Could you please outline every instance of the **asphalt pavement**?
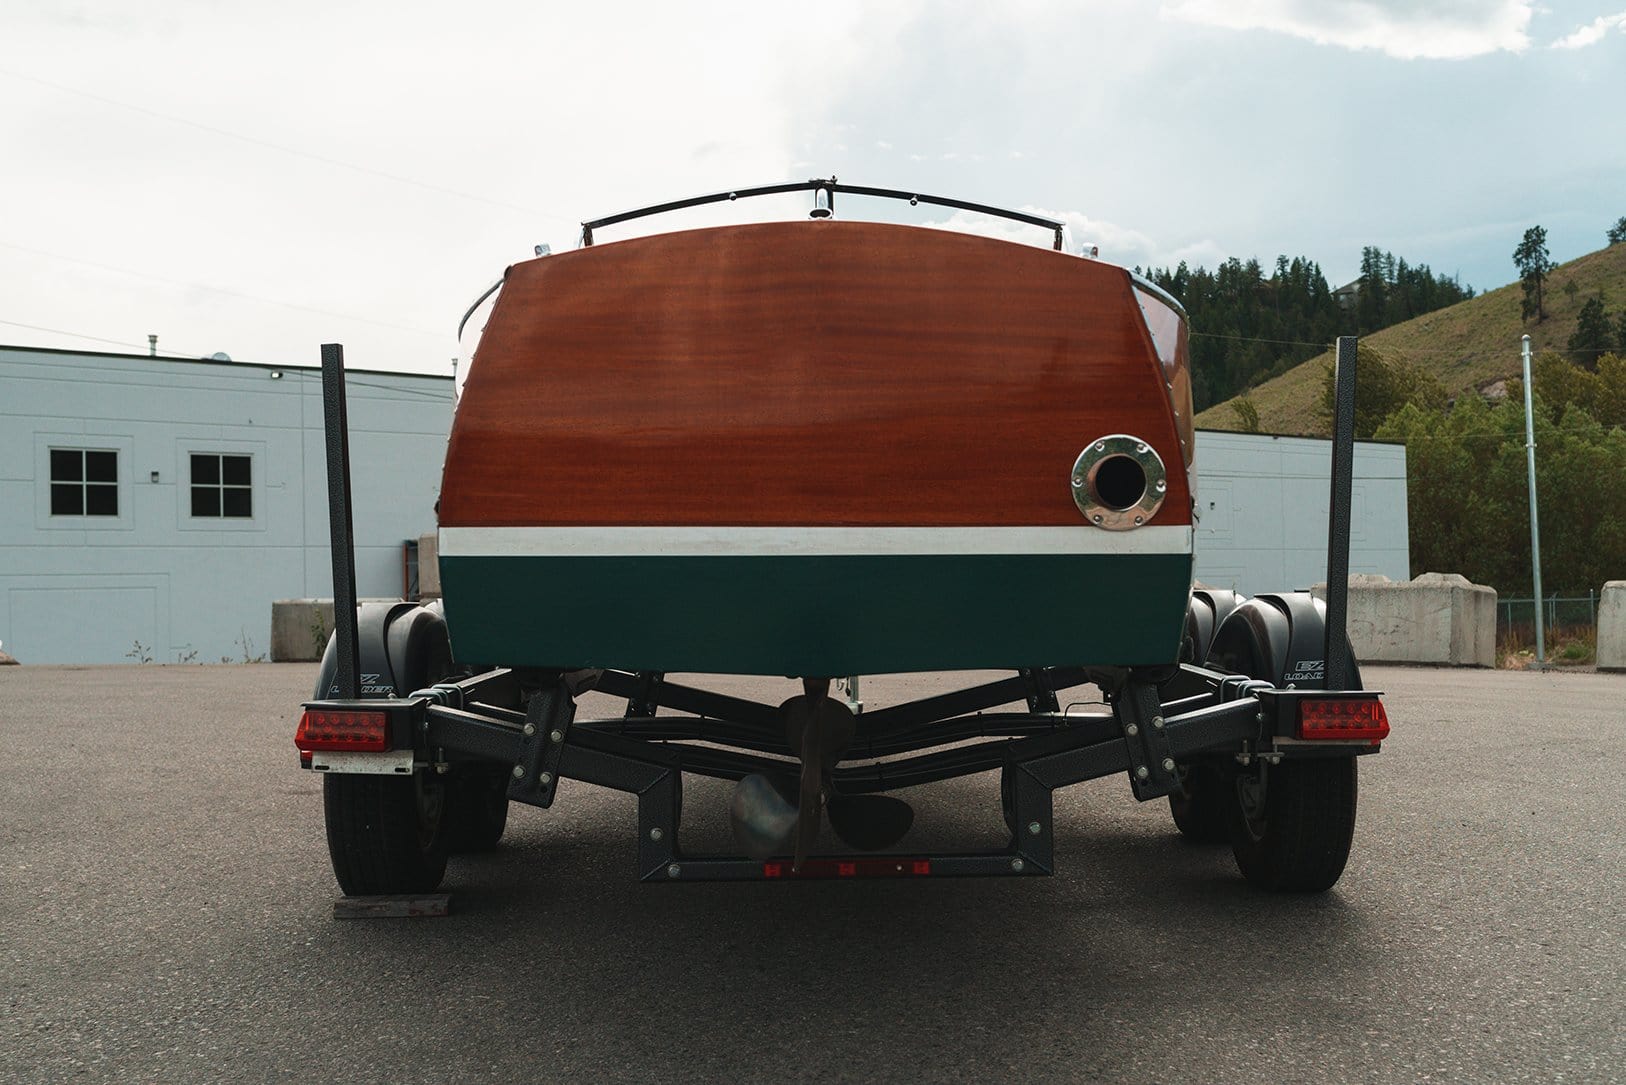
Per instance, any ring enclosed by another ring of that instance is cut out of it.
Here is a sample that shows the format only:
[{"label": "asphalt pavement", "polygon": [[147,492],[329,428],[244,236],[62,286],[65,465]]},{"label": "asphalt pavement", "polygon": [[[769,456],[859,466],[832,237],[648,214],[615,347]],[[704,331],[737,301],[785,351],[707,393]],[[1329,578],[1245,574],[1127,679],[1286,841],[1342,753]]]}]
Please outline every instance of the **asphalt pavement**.
[{"label": "asphalt pavement", "polygon": [[[335,920],[317,777],[298,769],[291,738],[313,666],[0,667],[0,1081],[724,1081],[1619,1082],[1626,1074],[1626,676],[1366,668],[1367,683],[1386,690],[1394,733],[1380,755],[1362,761],[1360,820],[1350,866],[1332,892],[1314,897],[1267,896],[1242,883],[1228,849],[1191,846],[1176,837],[1164,803],[1135,804],[1122,776],[1057,793],[1055,877],[1014,879],[647,885],[635,882],[633,799],[567,782],[551,811],[516,808],[500,851],[451,862],[452,916],[417,920]],[[917,790],[918,842],[1001,843],[996,781],[986,775]],[[689,846],[723,843],[725,788],[702,781],[684,793]],[[867,681],[865,699],[883,704],[933,680]],[[759,686],[765,700],[796,692],[784,681]]]}]

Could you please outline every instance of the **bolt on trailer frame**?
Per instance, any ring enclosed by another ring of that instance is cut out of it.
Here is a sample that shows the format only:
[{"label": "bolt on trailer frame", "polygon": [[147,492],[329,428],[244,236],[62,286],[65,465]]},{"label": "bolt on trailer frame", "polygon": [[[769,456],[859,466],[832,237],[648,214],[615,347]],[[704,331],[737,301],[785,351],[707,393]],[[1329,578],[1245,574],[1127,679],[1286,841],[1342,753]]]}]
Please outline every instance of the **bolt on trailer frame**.
[{"label": "bolt on trailer frame", "polygon": [[[382,719],[394,757],[385,769],[359,770],[336,758],[326,766],[338,771],[448,772],[465,763],[510,765],[507,799],[547,809],[564,777],[638,795],[638,876],[645,881],[954,875],[1040,875],[1053,871],[1052,791],[1071,784],[1124,772],[1140,801],[1180,793],[1184,766],[1206,756],[1259,767],[1377,752],[1382,734],[1349,737],[1316,729],[1327,711],[1367,702],[1380,719],[1379,693],[1361,690],[1349,666],[1345,611],[1352,473],[1355,339],[1338,341],[1325,639],[1307,637],[1319,619],[1288,630],[1287,657],[1296,661],[1283,684],[1187,663],[1150,668],[1074,667],[1025,670],[998,681],[862,713],[860,734],[832,772],[832,786],[842,795],[872,794],[997,769],[1010,842],[1003,850],[815,856],[796,871],[788,860],[685,854],[678,841],[684,773],[738,780],[756,772],[774,780],[793,780],[798,769],[778,707],[671,682],[660,672],[499,668],[386,699],[358,697],[359,660],[342,348],[322,347],[336,616],[333,646],[338,664],[329,697],[305,703],[310,712],[367,713]],[[1088,683],[1100,687],[1110,711],[1076,716],[1060,711],[1056,693]],[[590,690],[626,699],[622,717],[577,721],[575,697]],[[1028,712],[987,711],[1023,699]]]}]

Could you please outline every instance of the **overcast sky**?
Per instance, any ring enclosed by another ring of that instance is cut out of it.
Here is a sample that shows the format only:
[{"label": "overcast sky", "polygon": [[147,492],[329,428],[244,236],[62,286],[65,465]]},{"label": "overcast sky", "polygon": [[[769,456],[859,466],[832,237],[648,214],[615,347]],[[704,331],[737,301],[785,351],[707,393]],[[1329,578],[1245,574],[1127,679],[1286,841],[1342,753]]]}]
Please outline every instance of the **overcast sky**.
[{"label": "overcast sky", "polygon": [[[154,332],[163,352],[314,365],[320,342],[343,341],[351,366],[444,373],[471,349],[453,334],[467,303],[537,243],[572,248],[582,219],[695,193],[817,175],[1050,212],[1123,265],[1303,254],[1320,261],[1334,285],[1354,277],[1362,245],[1375,244],[1486,289],[1513,279],[1510,255],[1527,225],[1543,224],[1559,261],[1599,248],[1626,207],[1626,0],[1446,0],[1110,0],[1106,2],[671,4],[509,2],[415,3],[4,0],[0,15],[0,343],[141,352]],[[804,214],[801,198],[675,219],[682,224]],[[842,218],[871,213],[849,200]]]}]

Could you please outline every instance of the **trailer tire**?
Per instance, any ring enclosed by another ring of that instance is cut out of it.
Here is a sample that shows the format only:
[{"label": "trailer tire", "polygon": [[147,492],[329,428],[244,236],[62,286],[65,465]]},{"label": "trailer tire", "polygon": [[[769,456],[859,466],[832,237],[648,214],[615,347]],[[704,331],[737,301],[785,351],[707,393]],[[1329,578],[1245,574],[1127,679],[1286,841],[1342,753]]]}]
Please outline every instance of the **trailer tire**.
[{"label": "trailer tire", "polygon": [[1273,766],[1259,764],[1253,769],[1238,769],[1234,776],[1233,801],[1229,803],[1230,836],[1233,852],[1244,877],[1252,884],[1276,892],[1324,892],[1338,881],[1349,856],[1356,816],[1358,774],[1355,756],[1287,760]]},{"label": "trailer tire", "polygon": [[324,780],[324,804],[328,843],[333,869],[343,891],[351,896],[430,892],[443,880],[447,858],[446,820],[443,816],[447,791],[444,781],[433,773],[419,772],[410,777],[348,774],[328,775]]},{"label": "trailer tire", "polygon": [[448,848],[453,854],[489,851],[497,847],[505,831],[509,808],[507,793],[510,780],[508,768],[504,765],[475,764],[454,767],[450,779],[446,816],[448,820]]},{"label": "trailer tire", "polygon": [[1182,789],[1170,794],[1169,801],[1173,820],[1182,837],[1195,844],[1223,844],[1230,840],[1228,805],[1232,784],[1222,766],[1208,763],[1198,763],[1189,766],[1185,772]]}]

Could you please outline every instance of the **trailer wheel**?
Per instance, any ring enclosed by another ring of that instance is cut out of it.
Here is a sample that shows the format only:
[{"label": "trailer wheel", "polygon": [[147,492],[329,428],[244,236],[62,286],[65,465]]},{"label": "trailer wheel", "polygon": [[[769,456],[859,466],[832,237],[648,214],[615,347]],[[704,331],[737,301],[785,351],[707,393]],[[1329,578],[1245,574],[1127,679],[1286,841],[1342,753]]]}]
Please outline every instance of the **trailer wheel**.
[{"label": "trailer wheel", "polygon": [[1232,785],[1223,767],[1209,763],[1197,763],[1186,768],[1182,790],[1170,794],[1169,799],[1172,817],[1179,832],[1186,840],[1199,844],[1224,844],[1230,839],[1228,804]]},{"label": "trailer wheel", "polygon": [[337,880],[345,893],[351,896],[425,892],[434,890],[444,877],[447,855],[445,782],[433,773],[416,772],[410,778],[375,775],[339,774],[324,778],[325,819],[330,856]]},{"label": "trailer wheel", "polygon": [[507,794],[510,778],[506,766],[480,764],[455,767],[450,778],[447,810],[449,850],[453,853],[490,851],[497,846],[505,830],[509,806]]},{"label": "trailer wheel", "polygon": [[1357,769],[1355,757],[1328,757],[1284,762],[1236,771],[1234,778],[1233,800],[1229,805],[1230,837],[1234,855],[1244,877],[1257,886],[1279,892],[1323,892],[1337,882],[1346,864],[1352,840],[1357,806]]}]

